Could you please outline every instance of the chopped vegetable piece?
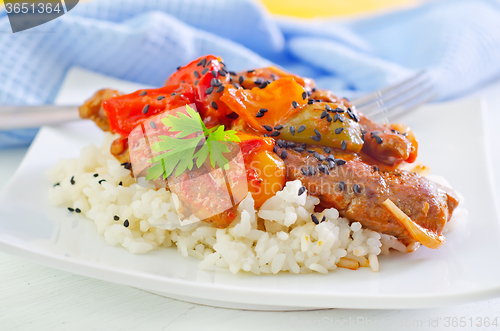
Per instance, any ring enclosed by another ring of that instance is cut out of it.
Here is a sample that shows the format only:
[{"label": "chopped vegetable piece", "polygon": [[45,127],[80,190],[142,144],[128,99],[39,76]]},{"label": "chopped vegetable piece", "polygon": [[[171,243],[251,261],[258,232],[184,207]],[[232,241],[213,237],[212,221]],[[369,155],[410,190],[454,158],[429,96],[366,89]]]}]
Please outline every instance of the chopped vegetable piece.
[{"label": "chopped vegetable piece", "polygon": [[[301,86],[292,78],[288,77],[279,79],[269,84],[265,89],[253,88],[250,90],[237,89],[230,86],[226,88],[221,99],[229,108],[245,120],[248,125],[252,128],[263,133],[267,132],[263,125],[275,126],[281,124],[288,119],[299,112],[308,103],[300,97],[305,89]],[[262,108],[269,109],[265,114],[260,111]],[[297,105],[296,108],[291,104],[295,101]],[[264,115],[257,116],[259,113]]]},{"label": "chopped vegetable piece", "polygon": [[383,202],[383,204],[398,220],[408,232],[412,238],[416,240],[425,246],[432,249],[436,249],[445,243],[445,237],[429,230],[424,228],[415,222],[409,217],[400,209],[389,199],[388,199]]},{"label": "chopped vegetable piece", "polygon": [[[356,152],[360,151],[363,145],[361,130],[359,124],[353,120],[347,117],[343,121],[329,122],[321,118],[325,108],[325,103],[322,102],[304,106],[301,111],[282,123],[283,127],[280,138],[287,140],[303,143],[321,145],[333,148],[339,148],[346,147],[345,150]],[[302,130],[292,130],[297,126]],[[331,107],[336,108],[337,104]],[[338,116],[345,116],[340,114]]]}]

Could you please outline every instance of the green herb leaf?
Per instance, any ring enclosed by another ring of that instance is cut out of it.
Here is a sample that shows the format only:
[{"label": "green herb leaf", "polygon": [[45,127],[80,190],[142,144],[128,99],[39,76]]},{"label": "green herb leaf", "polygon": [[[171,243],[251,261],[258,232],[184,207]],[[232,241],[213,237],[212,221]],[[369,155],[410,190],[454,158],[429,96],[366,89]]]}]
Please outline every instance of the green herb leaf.
[{"label": "green herb leaf", "polygon": [[[192,170],[196,161],[196,167],[200,168],[209,156],[211,166],[214,168],[218,166],[224,169],[229,169],[229,162],[224,154],[230,152],[227,142],[241,142],[237,135],[237,131],[231,130],[224,131],[223,125],[207,129],[198,113],[193,108],[186,106],[187,115],[178,111],[177,116],[169,115],[161,120],[164,125],[169,128],[169,132],[179,132],[176,137],[166,136],[160,136],[161,141],[153,144],[152,149],[158,152],[165,152],[156,156],[149,160],[150,163],[157,163],[148,169],[146,180],[157,180],[162,174],[164,179],[171,175],[175,171],[175,177],[177,177],[187,170]],[[198,136],[190,138],[185,137],[195,134],[199,134]]]}]

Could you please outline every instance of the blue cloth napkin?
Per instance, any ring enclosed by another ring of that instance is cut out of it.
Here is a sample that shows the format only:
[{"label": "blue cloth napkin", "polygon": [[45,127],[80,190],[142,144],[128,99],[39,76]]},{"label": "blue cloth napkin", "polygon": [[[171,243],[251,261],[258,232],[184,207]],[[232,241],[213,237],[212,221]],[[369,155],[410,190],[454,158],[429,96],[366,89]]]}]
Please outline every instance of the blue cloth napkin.
[{"label": "blue cloth napkin", "polygon": [[[40,104],[53,102],[68,68],[77,66],[134,82],[161,86],[176,67],[208,53],[222,56],[228,66],[235,71],[275,63],[295,73],[314,78],[319,86],[345,96],[366,93],[396,82],[424,68],[428,69],[441,100],[453,98],[480,87],[500,77],[500,0],[448,0],[430,2],[420,7],[364,19],[349,20],[327,19],[311,21],[287,18],[273,18],[257,0],[95,0],[87,3],[81,3],[69,13],[53,21],[27,31],[14,34],[9,33],[10,27],[5,11],[0,13],[0,104]],[[37,130],[0,131],[0,148],[29,145]]]}]

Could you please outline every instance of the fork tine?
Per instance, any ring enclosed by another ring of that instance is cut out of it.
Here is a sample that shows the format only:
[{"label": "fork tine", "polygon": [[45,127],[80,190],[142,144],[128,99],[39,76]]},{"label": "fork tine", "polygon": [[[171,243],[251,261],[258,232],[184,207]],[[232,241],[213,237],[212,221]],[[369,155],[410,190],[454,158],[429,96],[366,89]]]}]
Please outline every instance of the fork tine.
[{"label": "fork tine", "polygon": [[356,108],[363,113],[368,114],[373,111],[381,107],[385,106],[388,108],[392,108],[394,104],[398,104],[401,100],[401,99],[405,99],[408,95],[412,95],[416,93],[420,90],[422,86],[427,86],[430,82],[430,78],[426,75],[419,75],[419,77],[406,84],[400,86],[399,88],[391,90],[391,92],[383,94],[378,100],[373,100],[372,102]]},{"label": "fork tine", "polygon": [[372,93],[362,97],[352,100],[352,104],[354,104],[358,109],[368,104],[371,104],[383,98],[387,94],[392,92],[396,92],[396,94],[400,94],[398,92],[400,88],[404,88],[407,85],[415,85],[414,82],[419,80],[423,76],[425,75],[425,70],[421,70],[414,75],[394,85],[390,86],[386,88]]},{"label": "fork tine", "polygon": [[434,90],[432,83],[428,82],[427,84],[423,85],[418,89],[416,89],[411,93],[407,93],[397,102],[393,104],[388,105],[384,105],[378,108],[374,111],[370,113],[365,115],[374,120],[385,118],[393,120],[402,116],[417,108],[417,107],[434,99],[437,95]]}]

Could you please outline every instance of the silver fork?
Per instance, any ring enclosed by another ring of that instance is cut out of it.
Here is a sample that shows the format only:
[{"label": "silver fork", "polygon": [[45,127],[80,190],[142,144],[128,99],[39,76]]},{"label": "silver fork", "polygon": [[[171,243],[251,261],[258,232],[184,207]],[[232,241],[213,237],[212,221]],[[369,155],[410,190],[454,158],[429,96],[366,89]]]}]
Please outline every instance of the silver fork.
[{"label": "silver fork", "polygon": [[[386,88],[351,101],[355,108],[373,121],[382,122],[389,120],[393,120],[406,114],[415,109],[419,106],[430,101],[436,97],[431,80],[425,71],[421,71],[413,76],[401,82]],[[78,106],[67,106],[45,105],[43,106],[0,106],[0,130],[7,130],[35,127],[60,123],[78,119]]]},{"label": "silver fork", "polygon": [[356,99],[351,100],[351,103],[362,113],[367,117],[377,122],[383,122],[392,121],[405,115],[416,109],[420,106],[433,100],[437,95],[430,77],[424,69],[405,80],[381,90],[371,93]]}]

